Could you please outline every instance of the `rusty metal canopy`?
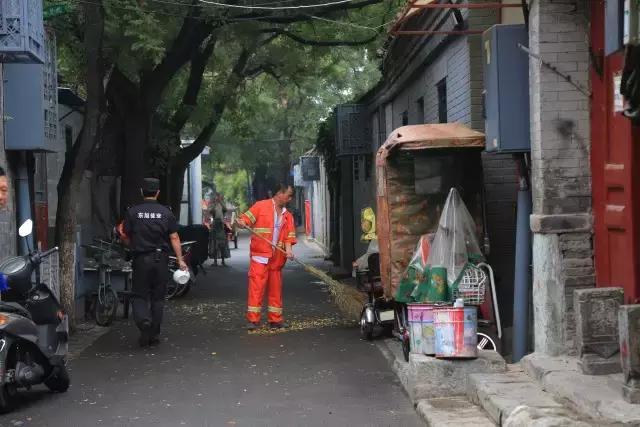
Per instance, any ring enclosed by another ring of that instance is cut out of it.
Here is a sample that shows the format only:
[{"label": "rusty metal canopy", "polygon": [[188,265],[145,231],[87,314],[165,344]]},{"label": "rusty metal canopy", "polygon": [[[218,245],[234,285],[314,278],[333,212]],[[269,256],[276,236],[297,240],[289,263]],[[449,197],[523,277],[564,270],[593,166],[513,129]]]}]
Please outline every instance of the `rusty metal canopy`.
[{"label": "rusty metal canopy", "polygon": [[388,153],[395,149],[408,150],[415,150],[445,148],[484,148],[485,144],[485,134],[471,129],[460,123],[445,123],[443,124],[427,124],[403,126],[394,130],[380,148],[377,154]]},{"label": "rusty metal canopy", "polygon": [[463,35],[482,34],[484,30],[470,29],[462,29],[450,31],[428,30],[404,30],[403,27],[409,18],[426,10],[441,9],[496,9],[522,7],[522,3],[507,3],[497,2],[475,3],[454,3],[453,0],[449,3],[442,3],[438,0],[409,0],[405,6],[398,15],[396,20],[391,29],[390,33],[395,36],[412,35]]}]

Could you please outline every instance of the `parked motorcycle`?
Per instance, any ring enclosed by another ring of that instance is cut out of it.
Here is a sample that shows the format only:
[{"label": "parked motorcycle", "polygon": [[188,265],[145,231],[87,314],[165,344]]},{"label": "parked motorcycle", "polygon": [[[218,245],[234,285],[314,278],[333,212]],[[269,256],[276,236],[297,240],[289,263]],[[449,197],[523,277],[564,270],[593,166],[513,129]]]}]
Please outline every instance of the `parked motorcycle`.
[{"label": "parked motorcycle", "polygon": [[[68,347],[68,318],[52,290],[38,279],[32,284],[32,276],[44,259],[57,251],[57,247],[44,252],[32,251],[27,255],[12,257],[0,263],[0,272],[5,275],[9,290],[2,293],[0,304],[0,412],[10,412],[18,402],[20,388],[29,389],[33,386],[42,383],[54,392],[66,392],[70,384],[70,379],[66,366]],[[28,220],[19,228],[19,235],[24,238],[32,234],[33,222]]]}]

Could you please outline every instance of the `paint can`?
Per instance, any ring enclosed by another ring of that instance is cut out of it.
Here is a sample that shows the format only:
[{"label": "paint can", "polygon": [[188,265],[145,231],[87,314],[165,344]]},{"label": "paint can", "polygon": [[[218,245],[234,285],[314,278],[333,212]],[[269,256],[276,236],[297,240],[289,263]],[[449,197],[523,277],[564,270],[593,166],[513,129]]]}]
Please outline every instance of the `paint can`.
[{"label": "paint can", "polygon": [[433,317],[435,333],[435,356],[439,358],[477,358],[477,307],[456,307],[438,308],[433,311]]},{"label": "paint can", "polygon": [[432,266],[429,271],[430,271],[429,287],[427,293],[427,301],[431,303],[440,303],[449,301],[447,275],[447,269],[443,266]]},{"label": "paint can", "polygon": [[408,318],[411,342],[411,352],[416,354],[435,355],[435,333],[433,321],[433,311],[436,306],[429,304],[423,304],[416,303],[412,304],[407,304]]}]

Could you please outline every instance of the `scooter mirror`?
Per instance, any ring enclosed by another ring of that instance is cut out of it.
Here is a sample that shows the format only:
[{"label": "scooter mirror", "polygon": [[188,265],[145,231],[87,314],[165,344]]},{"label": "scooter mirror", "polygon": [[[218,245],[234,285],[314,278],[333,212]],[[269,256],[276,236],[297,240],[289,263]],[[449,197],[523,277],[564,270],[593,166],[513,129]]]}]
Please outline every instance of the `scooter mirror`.
[{"label": "scooter mirror", "polygon": [[20,237],[26,237],[32,234],[33,228],[33,221],[30,219],[28,219],[20,226],[18,232]]}]

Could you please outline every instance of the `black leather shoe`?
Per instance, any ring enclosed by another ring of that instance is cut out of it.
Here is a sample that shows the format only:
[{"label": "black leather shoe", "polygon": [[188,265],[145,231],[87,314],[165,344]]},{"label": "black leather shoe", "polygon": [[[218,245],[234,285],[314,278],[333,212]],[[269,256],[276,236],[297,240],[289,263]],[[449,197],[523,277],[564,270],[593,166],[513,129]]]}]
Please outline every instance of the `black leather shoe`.
[{"label": "black leather shoe", "polygon": [[152,346],[159,345],[161,341],[160,340],[159,336],[154,336],[149,339],[149,345]]}]

